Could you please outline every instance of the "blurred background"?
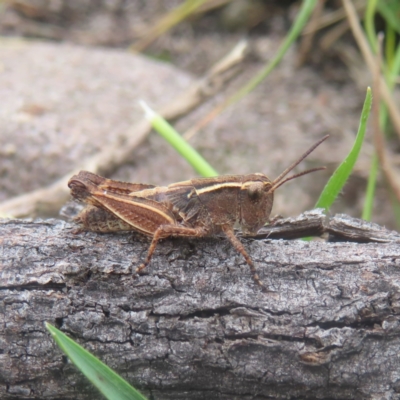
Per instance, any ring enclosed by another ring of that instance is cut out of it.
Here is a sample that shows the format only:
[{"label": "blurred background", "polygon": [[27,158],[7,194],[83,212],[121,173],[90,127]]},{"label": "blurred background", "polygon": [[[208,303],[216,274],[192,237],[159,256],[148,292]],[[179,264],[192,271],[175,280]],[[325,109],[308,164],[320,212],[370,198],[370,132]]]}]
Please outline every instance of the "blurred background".
[{"label": "blurred background", "polygon": [[[361,153],[351,177],[331,211],[361,217],[400,230],[399,135],[400,6],[398,1],[348,1],[176,0],[47,0],[0,1],[0,216],[29,217],[55,217],[69,197],[66,181],[76,170],[87,169],[115,179],[163,185],[196,177],[196,172],[160,136],[144,127],[139,100],[144,100],[156,111],[167,110],[174,125],[220,174],[240,174],[263,172],[272,179],[322,136],[330,133],[330,138],[300,165],[299,170],[324,165],[328,170],[302,177],[278,189],[272,214],[295,215],[312,208],[328,178],[353,147],[367,87],[371,86],[378,105],[371,113]],[[245,95],[234,97],[261,73],[264,77]],[[305,17],[297,33],[287,42],[302,12]],[[378,32],[385,34],[379,42]]]}]

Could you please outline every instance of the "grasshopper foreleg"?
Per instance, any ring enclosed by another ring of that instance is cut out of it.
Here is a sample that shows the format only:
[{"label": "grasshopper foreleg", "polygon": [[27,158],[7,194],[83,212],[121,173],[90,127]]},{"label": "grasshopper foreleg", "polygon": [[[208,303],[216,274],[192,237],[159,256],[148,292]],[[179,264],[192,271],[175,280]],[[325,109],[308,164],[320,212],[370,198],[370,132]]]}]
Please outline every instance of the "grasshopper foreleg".
[{"label": "grasshopper foreleg", "polygon": [[235,236],[233,228],[227,225],[222,227],[223,231],[231,243],[238,252],[242,254],[250,268],[252,275],[253,279],[257,285],[261,286],[264,291],[266,288],[260,279],[254,264],[251,258],[238,238]]}]

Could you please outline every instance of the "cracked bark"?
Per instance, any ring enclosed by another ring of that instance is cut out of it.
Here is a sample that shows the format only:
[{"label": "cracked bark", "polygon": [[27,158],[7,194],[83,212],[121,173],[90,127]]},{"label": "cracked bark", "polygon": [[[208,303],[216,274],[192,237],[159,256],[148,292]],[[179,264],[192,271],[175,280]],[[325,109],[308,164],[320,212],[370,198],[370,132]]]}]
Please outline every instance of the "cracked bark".
[{"label": "cracked bark", "polygon": [[[322,214],[314,211],[293,220],[283,220],[261,233],[257,239],[241,239],[255,261],[262,281],[274,292],[264,294],[253,282],[248,266],[224,238],[185,240],[178,239],[165,240],[159,246],[146,274],[134,279],[131,270],[146,254],[149,241],[135,234],[73,234],[74,225],[58,220],[31,221],[5,220],[0,223],[0,304],[2,327],[0,334],[0,398],[5,399],[75,399],[100,398],[97,393],[65,358],[53,342],[44,327],[45,320],[54,324],[105,362],[152,399],[226,399],[305,398],[398,398],[400,386],[400,235],[377,226],[339,215],[326,222]],[[289,237],[324,232],[336,240],[309,242],[265,239],[268,235]]]}]

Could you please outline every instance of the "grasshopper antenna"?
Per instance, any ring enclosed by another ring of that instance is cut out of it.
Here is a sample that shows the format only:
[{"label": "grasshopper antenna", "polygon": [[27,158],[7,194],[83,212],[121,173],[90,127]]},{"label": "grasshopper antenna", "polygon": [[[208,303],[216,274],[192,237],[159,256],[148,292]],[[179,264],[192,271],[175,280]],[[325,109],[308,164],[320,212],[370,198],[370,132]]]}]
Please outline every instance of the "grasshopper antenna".
[{"label": "grasshopper antenna", "polygon": [[313,172],[326,169],[326,167],[320,167],[307,170],[294,175],[287,178],[283,180],[284,177],[292,170],[312,152],[323,142],[330,136],[326,135],[312,146],[296,161],[287,168],[272,182],[272,186],[269,192],[273,192],[279,187],[288,181]]}]

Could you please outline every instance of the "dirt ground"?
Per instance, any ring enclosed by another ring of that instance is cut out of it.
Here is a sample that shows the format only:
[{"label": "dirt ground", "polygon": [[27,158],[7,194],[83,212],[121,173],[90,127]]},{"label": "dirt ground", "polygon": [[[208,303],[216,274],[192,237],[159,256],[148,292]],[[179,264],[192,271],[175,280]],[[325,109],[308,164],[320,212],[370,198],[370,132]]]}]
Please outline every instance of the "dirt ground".
[{"label": "dirt ground", "polygon": [[[224,99],[227,93],[232,93],[258,72],[263,65],[275,55],[296,11],[296,3],[281,8],[273,2],[262,3],[263,8],[238,14],[246,16],[247,25],[235,24],[228,7],[212,11],[183,23],[159,39],[145,51],[148,55],[136,55],[127,50],[140,33],[161,15],[181,2],[177,1],[95,1],[43,2],[39,0],[26,0],[5,4],[0,14],[0,32],[5,36],[0,41],[0,94],[2,98],[1,120],[0,202],[49,185],[62,176],[80,167],[87,158],[121,140],[121,136],[144,117],[137,101],[144,100],[156,109],[170,102],[233,48],[245,36],[250,44],[250,53],[239,76],[214,97],[176,123],[177,130],[184,132]],[[351,147],[356,133],[366,88],[372,81],[363,69],[356,71],[357,83],[350,77],[356,74],[341,61],[339,49],[323,54],[316,48],[303,66],[297,68],[298,48],[292,48],[273,72],[255,91],[220,115],[193,137],[190,143],[222,174],[239,174],[262,172],[274,178],[316,140],[329,133],[331,138],[302,163],[298,170],[326,164],[328,170],[303,177],[280,188],[276,193],[273,214],[294,215],[312,207],[329,176]],[[195,177],[195,172],[154,132],[132,152],[128,160],[116,160],[104,173],[110,178],[163,185]],[[353,175],[332,211],[347,213],[357,218],[361,215],[372,148],[368,138]],[[373,221],[394,229],[393,213],[384,184],[380,183],[377,193]],[[340,44],[342,50],[353,47],[350,36]],[[254,28],[254,15],[266,18]],[[39,216],[53,215],[54,211],[42,210]]]}]

